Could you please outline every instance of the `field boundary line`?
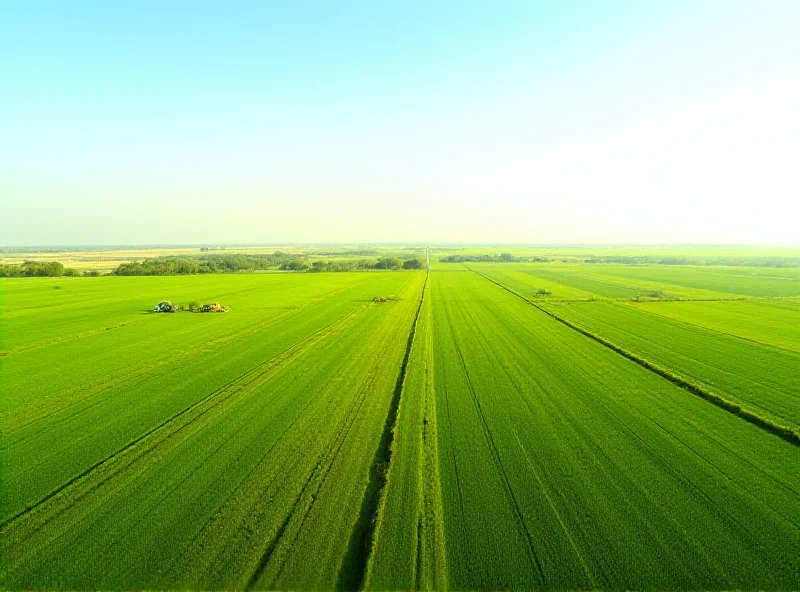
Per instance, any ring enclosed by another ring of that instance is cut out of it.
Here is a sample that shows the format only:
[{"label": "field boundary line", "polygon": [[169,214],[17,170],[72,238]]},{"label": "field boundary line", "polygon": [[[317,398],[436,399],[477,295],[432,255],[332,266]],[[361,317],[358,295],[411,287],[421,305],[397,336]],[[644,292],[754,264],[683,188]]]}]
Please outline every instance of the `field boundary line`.
[{"label": "field boundary line", "polygon": [[418,320],[427,289],[430,271],[426,271],[424,283],[408,337],[402,361],[379,442],[370,467],[370,478],[362,502],[358,518],[348,544],[348,550],[337,579],[336,589],[362,589],[369,576],[370,568],[377,540],[376,533],[381,524],[381,520],[386,501],[386,488],[388,481],[391,461],[395,451],[394,440],[398,422],[399,410],[406,381],[407,369],[413,345],[416,337]]},{"label": "field boundary line", "polygon": [[[288,544],[290,548],[295,544],[303,532],[304,525],[313,510],[319,495],[332,472],[333,467],[346,443],[364,404],[368,397],[371,388],[376,379],[378,365],[373,365],[363,382],[363,393],[357,394],[343,419],[340,430],[334,434],[328,447],[328,451],[323,455],[312,473],[312,478],[321,469],[323,469],[310,500],[306,500],[306,506],[291,543]],[[290,556],[285,553],[271,585],[274,588],[283,573]],[[293,517],[297,508],[295,506],[291,511]]]},{"label": "field boundary line", "polygon": [[[532,566],[535,567],[540,578],[540,588],[547,588],[546,580],[541,561],[536,550],[532,536],[525,519],[503,463],[497,446],[484,413],[483,408],[478,398],[462,351],[454,332],[452,332],[453,345],[458,357],[474,407],[476,411],[490,454],[498,469],[503,488],[510,502],[510,507],[516,519],[517,525],[521,530],[528,542],[528,556]],[[454,327],[448,312],[446,312],[448,324]]]},{"label": "field boundary line", "polygon": [[678,325],[682,325],[696,330],[707,331],[711,333],[730,337],[737,341],[741,340],[747,343],[778,350],[782,353],[790,354],[794,356],[800,356],[800,351],[782,346],[761,341],[732,333],[709,327],[673,317],[648,309],[636,307],[630,307],[634,309],[646,314],[658,317],[674,323]]},{"label": "field boundary line", "polygon": [[764,417],[737,403],[703,388],[669,369],[663,368],[601,336],[546,309],[506,286],[479,272],[468,268],[481,277],[516,296],[543,313],[575,331],[591,339],[642,367],[693,394],[765,431],[771,433],[796,446],[800,447],[800,434],[790,427]]}]

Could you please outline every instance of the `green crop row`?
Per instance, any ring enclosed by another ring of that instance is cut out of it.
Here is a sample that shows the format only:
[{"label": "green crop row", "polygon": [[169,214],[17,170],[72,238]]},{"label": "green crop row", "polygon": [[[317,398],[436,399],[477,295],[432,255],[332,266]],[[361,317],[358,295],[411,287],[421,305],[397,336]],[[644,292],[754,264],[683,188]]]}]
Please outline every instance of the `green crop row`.
[{"label": "green crop row", "polygon": [[[749,422],[777,435],[795,445],[800,445],[800,434],[784,422],[777,421],[755,412],[724,396],[688,379],[671,369],[658,365],[598,333],[594,332],[585,326],[569,320],[571,310],[575,310],[576,306],[564,307],[554,303],[550,306],[540,304],[527,298],[510,288],[478,272],[483,277],[524,300],[539,310],[550,316],[563,324],[673,383],[729,412],[734,413]],[[626,322],[620,322],[610,327],[625,327],[622,333],[623,340],[631,335],[631,327],[636,325],[626,318]],[[647,326],[655,335],[664,336],[667,332],[663,327]],[[699,346],[697,337],[693,336],[694,340],[685,346],[690,350]],[[775,404],[775,408],[781,409],[780,403],[774,396],[768,398],[770,402]],[[800,360],[789,356],[789,363],[800,367]],[[690,360],[703,362],[702,356],[695,354]],[[612,303],[598,304],[596,308],[614,306]],[[791,380],[786,383],[788,389],[793,389],[795,383]],[[771,360],[773,369],[780,366],[776,360]],[[769,350],[765,352],[774,356],[782,353]],[[718,344],[720,350],[725,347],[725,340]],[[590,316],[594,322],[598,317],[596,313]],[[787,376],[793,376],[791,367]],[[668,358],[671,362],[675,362],[675,358]],[[790,403],[792,409],[798,405]],[[614,311],[624,310],[618,307]],[[742,382],[747,379],[740,377]]]},{"label": "green crop row", "polygon": [[[3,496],[8,513],[2,528],[2,554],[8,570],[6,586],[48,588],[202,588],[255,586],[314,587],[346,576],[347,539],[354,530],[369,479],[370,463],[378,444],[424,278],[423,274],[371,275],[315,303],[300,304],[277,316],[269,312],[258,327],[212,325],[169,338],[173,346],[189,348],[193,340],[206,341],[202,354],[186,357],[165,372],[163,366],[143,368],[144,379],[114,383],[112,389],[53,403],[50,415],[38,415],[10,433]],[[84,344],[87,355],[102,356],[91,334],[41,351]],[[382,306],[371,303],[375,293],[396,293],[402,299]],[[39,350],[11,357],[21,360]],[[127,341],[110,344],[124,350]],[[24,387],[24,375],[14,375]]]},{"label": "green crop row", "polygon": [[405,377],[392,446],[392,463],[376,525],[364,587],[371,589],[396,589],[445,588],[447,583],[442,501],[439,477],[436,410],[434,380],[432,314],[431,298],[427,295],[421,303],[407,372]]},{"label": "green crop row", "polygon": [[[800,457],[796,446],[763,430],[798,421],[796,302],[760,299],[794,291],[795,275],[775,270],[548,264],[468,264],[443,264],[429,272],[195,276],[175,277],[34,278],[2,281],[2,461],[0,547],[2,587],[12,589],[509,589],[797,589],[800,585]],[[161,299],[221,301],[233,311],[225,315],[158,315],[147,312]],[[656,288],[683,297],[754,298],[746,302],[609,302]]]},{"label": "green crop row", "polygon": [[703,327],[719,334],[733,336],[758,344],[776,347],[800,354],[800,300],[760,300],[741,302],[678,302],[663,306],[659,303],[641,303],[636,307],[686,325]]},{"label": "green crop row", "polygon": [[[441,536],[436,537],[436,522],[415,520],[407,508],[389,513],[391,506],[412,508],[415,500],[426,499],[419,486],[419,461],[401,463],[399,454],[410,449],[417,460],[426,450],[420,443],[420,415],[401,412],[411,398],[402,402],[395,460],[391,469],[382,536],[372,558],[372,586],[429,587],[434,580],[417,577],[409,566],[434,564],[438,555],[446,557],[446,585],[458,589],[545,588],[787,588],[800,583],[800,562],[794,550],[800,542],[800,497],[795,484],[800,465],[795,447],[702,400],[530,306],[521,299],[471,272],[432,273],[428,294],[432,323],[432,347],[423,364],[433,383],[423,391],[436,400],[435,424],[442,505]],[[443,554],[413,541],[415,534],[445,543]]]},{"label": "green crop row", "polygon": [[701,391],[722,404],[727,400],[738,409],[750,409],[752,413],[780,426],[791,426],[800,424],[800,358],[797,354],[671,319],[636,306],[595,302],[595,303],[563,305],[551,304],[544,307],[560,318],[576,325],[655,367],[688,384],[700,394]]},{"label": "green crop row", "polygon": [[529,297],[547,296],[546,300],[589,300],[593,299],[650,300],[730,300],[750,298],[800,297],[800,283],[794,275],[777,273],[784,270],[768,270],[776,273],[767,273],[761,268],[735,268],[643,265],[517,264],[498,265],[470,263],[469,266]]}]

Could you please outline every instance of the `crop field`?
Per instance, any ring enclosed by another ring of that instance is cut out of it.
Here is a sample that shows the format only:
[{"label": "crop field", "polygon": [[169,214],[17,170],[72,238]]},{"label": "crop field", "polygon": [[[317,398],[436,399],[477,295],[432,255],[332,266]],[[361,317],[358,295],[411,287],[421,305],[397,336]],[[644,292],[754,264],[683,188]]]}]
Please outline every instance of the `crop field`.
[{"label": "crop field", "polygon": [[[383,524],[379,525],[369,583],[373,588],[428,586],[445,580],[453,588],[680,588],[795,587],[800,577],[800,488],[800,458],[797,447],[694,396],[567,327],[502,288],[471,271],[433,271],[430,282],[428,323],[418,325],[421,363],[400,408],[401,427],[396,450],[398,461],[389,477]],[[415,465],[416,481],[409,477],[407,464]]]},{"label": "crop field", "polygon": [[[786,338],[778,322],[787,311],[779,304],[759,303],[758,319],[767,319],[759,328],[758,335],[763,341],[754,341],[729,332],[710,328],[670,317],[672,303],[651,303],[646,308],[636,304],[592,302],[547,305],[552,312],[589,330],[663,367],[669,368],[711,390],[726,394],[733,400],[787,425],[800,426],[800,350],[784,349],[769,345],[770,341],[791,341],[791,332],[800,320],[800,311],[794,310],[795,319]],[[734,304],[748,306],[750,302],[736,302],[729,305],[721,321],[712,316],[710,321],[701,311],[696,316],[706,325],[737,319]]]},{"label": "crop field", "polygon": [[[797,269],[704,266],[553,263],[436,263],[427,271],[229,274],[187,276],[0,279],[0,368],[2,383],[2,461],[0,547],[3,589],[590,589],[798,589],[800,582],[800,274]],[[165,298],[179,303],[219,301],[231,310],[224,314],[153,314],[152,306]]]},{"label": "crop field", "polygon": [[684,266],[579,265],[523,264],[496,265],[476,263],[470,264],[470,268],[480,271],[528,295],[535,295],[536,291],[544,289],[551,291],[552,299],[567,300],[616,299],[628,300],[638,298],[709,300],[730,300],[734,299],[796,297],[800,294],[800,275],[796,269],[735,268]]},{"label": "crop field", "polygon": [[[138,279],[133,283],[113,278],[65,281],[9,282],[6,287],[5,436],[2,551],[12,586],[45,588],[312,587],[332,584],[358,560],[361,509],[425,278],[423,273],[295,275]],[[147,314],[147,306],[167,294],[175,299],[206,296],[210,292],[231,307],[230,314]],[[395,296],[397,300],[375,305],[375,296]]]}]

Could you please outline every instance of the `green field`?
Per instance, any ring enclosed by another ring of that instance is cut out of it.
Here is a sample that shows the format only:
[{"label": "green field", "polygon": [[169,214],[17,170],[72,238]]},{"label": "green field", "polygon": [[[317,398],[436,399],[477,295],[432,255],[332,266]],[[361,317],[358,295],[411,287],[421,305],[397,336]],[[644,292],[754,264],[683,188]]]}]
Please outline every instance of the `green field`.
[{"label": "green field", "polygon": [[[33,589],[509,589],[798,589],[800,582],[800,448],[791,436],[800,430],[800,279],[798,269],[717,266],[558,263],[435,263],[430,271],[228,274],[189,276],[1,279],[2,465],[0,536],[3,588]],[[152,306],[162,300],[221,302],[231,310],[224,314],[152,314]]]}]

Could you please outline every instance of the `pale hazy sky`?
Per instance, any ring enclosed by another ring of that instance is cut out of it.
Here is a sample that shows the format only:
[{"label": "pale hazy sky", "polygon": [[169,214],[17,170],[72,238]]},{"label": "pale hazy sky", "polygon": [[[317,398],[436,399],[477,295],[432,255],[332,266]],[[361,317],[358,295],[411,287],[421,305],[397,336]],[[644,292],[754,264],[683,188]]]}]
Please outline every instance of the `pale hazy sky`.
[{"label": "pale hazy sky", "polygon": [[0,245],[404,241],[642,243],[750,242],[800,244],[800,1],[561,1],[276,1],[230,2],[22,0],[0,3]]}]

